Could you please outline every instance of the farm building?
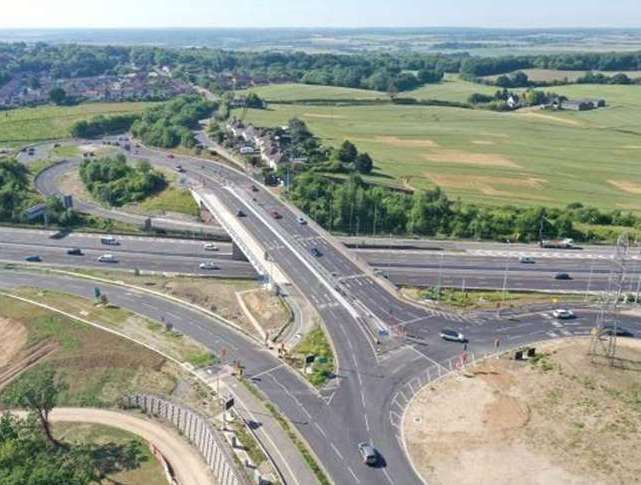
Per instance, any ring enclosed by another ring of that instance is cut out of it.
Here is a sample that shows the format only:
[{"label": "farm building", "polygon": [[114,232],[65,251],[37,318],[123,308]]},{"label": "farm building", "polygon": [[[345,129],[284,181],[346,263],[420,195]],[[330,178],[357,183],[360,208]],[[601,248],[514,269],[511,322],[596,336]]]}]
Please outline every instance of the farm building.
[{"label": "farm building", "polygon": [[562,110],[577,111],[586,111],[595,109],[606,106],[606,100],[601,98],[596,100],[592,99],[568,100],[564,99],[556,99],[552,104],[553,108]]}]

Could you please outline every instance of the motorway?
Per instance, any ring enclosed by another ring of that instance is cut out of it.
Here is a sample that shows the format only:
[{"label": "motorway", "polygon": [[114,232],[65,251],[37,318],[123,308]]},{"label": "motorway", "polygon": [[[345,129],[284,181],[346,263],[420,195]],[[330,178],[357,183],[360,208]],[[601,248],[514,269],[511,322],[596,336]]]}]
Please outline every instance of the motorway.
[{"label": "motorway", "polygon": [[[248,373],[273,402],[289,417],[310,444],[334,481],[339,484],[365,483],[415,484],[419,482],[401,446],[398,417],[403,410],[397,396],[427,367],[446,365],[462,353],[462,345],[443,342],[437,334],[444,327],[456,328],[469,337],[469,352],[484,353],[494,349],[494,341],[498,336],[506,347],[562,336],[586,335],[594,325],[596,312],[580,309],[576,321],[558,322],[542,311],[498,316],[489,312],[463,316],[426,309],[398,300],[384,278],[376,276],[312,221],[304,225],[297,222],[300,213],[284,204],[263,187],[243,174],[222,164],[190,157],[177,156],[170,161],[162,151],[138,149],[137,158],[146,158],[155,165],[172,166],[179,162],[186,170],[186,176],[198,190],[214,193],[231,214],[241,210],[248,215],[238,220],[265,248],[269,259],[276,263],[321,315],[334,345],[338,364],[338,377],[319,393],[312,390],[292,371],[251,342],[194,311],[160,299],[113,287],[107,291],[115,303],[158,320],[161,316],[178,321],[175,327],[215,349],[228,345],[247,366]],[[45,285],[86,296],[91,290],[86,283],[71,279],[41,278],[28,274],[3,271],[0,285]],[[411,337],[395,350],[383,353],[377,352],[369,333],[380,326]],[[372,441],[385,459],[378,468],[369,468],[362,465],[355,445],[362,441]],[[637,317],[621,317],[620,323],[637,332],[641,331]],[[316,247],[323,255],[316,258],[309,253]],[[258,193],[251,190],[252,183],[259,186]],[[282,217],[277,219],[271,216],[277,210]]]}]

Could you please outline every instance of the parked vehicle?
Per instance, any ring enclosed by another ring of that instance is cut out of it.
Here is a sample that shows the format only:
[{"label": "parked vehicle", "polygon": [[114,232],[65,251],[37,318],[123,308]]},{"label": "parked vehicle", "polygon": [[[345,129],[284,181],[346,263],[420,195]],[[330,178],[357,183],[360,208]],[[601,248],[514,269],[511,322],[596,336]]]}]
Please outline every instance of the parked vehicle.
[{"label": "parked vehicle", "polygon": [[566,309],[556,309],[552,311],[552,316],[557,319],[571,319],[575,318],[575,314],[570,310]]},{"label": "parked vehicle", "polygon": [[116,257],[114,255],[110,254],[104,254],[98,257],[98,261],[102,263],[117,263],[118,261]]},{"label": "parked vehicle", "polygon": [[375,448],[371,444],[364,442],[358,444],[358,448],[364,464],[370,466],[375,466],[378,462],[378,454]]},{"label": "parked vehicle", "polygon": [[29,255],[24,258],[25,261],[30,262],[41,262],[42,260],[42,258],[38,255]]},{"label": "parked vehicle", "polygon": [[82,256],[83,254],[82,250],[79,248],[72,248],[67,250],[67,255],[73,255]]},{"label": "parked vehicle", "polygon": [[440,333],[440,337],[447,341],[462,342],[467,341],[462,333],[455,330],[449,329],[443,329]]}]

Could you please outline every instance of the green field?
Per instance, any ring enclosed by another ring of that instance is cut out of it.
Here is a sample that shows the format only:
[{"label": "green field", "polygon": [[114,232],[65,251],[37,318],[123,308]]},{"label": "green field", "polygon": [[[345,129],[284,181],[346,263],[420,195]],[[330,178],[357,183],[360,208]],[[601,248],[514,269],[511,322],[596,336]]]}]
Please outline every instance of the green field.
[{"label": "green field", "polygon": [[[369,106],[317,106],[271,105],[268,110],[249,110],[245,118],[261,126],[281,125],[294,116],[301,117],[327,145],[337,146],[348,138],[362,150],[368,151],[375,157],[377,173],[387,176],[379,180],[405,185],[410,188],[427,188],[438,184],[452,197],[480,203],[559,206],[578,201],[604,208],[617,208],[641,211],[641,128],[641,92],[637,86],[574,85],[558,87],[554,90],[571,98],[588,97],[605,97],[608,108],[590,112],[560,113],[531,111],[508,113],[453,108],[387,105]],[[457,81],[421,89],[451,91],[427,96],[442,99],[464,98],[468,91],[481,91],[483,86]]]},{"label": "green field", "polygon": [[379,98],[383,99],[387,98],[387,94],[376,91],[329,86],[288,83],[286,84],[276,84],[257,87],[248,90],[238,91],[235,93],[242,96],[252,91],[262,98],[268,101],[292,101],[317,99],[342,101],[349,100],[370,100]]},{"label": "green field", "polygon": [[44,106],[32,108],[24,108],[0,112],[0,143],[14,143],[18,142],[25,143],[47,140],[65,138],[70,136],[70,128],[77,121],[91,118],[98,115],[108,115],[134,113],[139,113],[154,103],[135,102],[137,103],[90,103],[67,107],[63,106]]},{"label": "green field", "polygon": [[472,94],[479,93],[489,95],[493,95],[497,92],[497,87],[484,85],[462,80],[458,75],[452,74],[447,74],[441,83],[433,84],[427,84],[415,90],[401,93],[398,95],[401,97],[413,97],[417,99],[434,99],[446,101],[459,102],[466,102],[468,97]]}]

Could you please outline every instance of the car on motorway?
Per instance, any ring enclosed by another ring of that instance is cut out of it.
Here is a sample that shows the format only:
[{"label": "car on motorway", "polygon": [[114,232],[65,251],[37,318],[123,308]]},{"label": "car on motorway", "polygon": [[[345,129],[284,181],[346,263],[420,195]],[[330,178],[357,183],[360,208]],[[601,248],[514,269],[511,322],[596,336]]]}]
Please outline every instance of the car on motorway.
[{"label": "car on motorway", "polygon": [[98,262],[105,263],[117,263],[118,261],[116,257],[112,254],[107,253],[102,255],[97,258]]},{"label": "car on motorway", "polygon": [[275,219],[281,219],[282,217],[282,216],[279,212],[274,210],[275,211],[271,211],[271,216]]},{"label": "car on motorway", "polygon": [[310,250],[311,255],[315,257],[321,257],[322,255],[321,251],[316,247],[312,247]]},{"label": "car on motorway", "polygon": [[175,156],[173,154],[169,154],[168,153],[167,158],[171,159],[175,159]]},{"label": "car on motorway", "polygon": [[297,221],[300,225],[306,225],[307,223],[307,222],[303,217],[299,217],[298,216]]},{"label": "car on motorway", "polygon": [[556,309],[552,311],[552,316],[557,319],[571,319],[575,318],[575,314],[571,310],[565,309]]},{"label": "car on motorway", "polygon": [[251,187],[251,191],[254,192],[258,192],[259,190],[256,186],[252,184]]},{"label": "car on motorway", "polygon": [[614,336],[619,337],[634,337],[634,333],[624,328],[610,324],[603,327],[602,335]]},{"label": "car on motorway", "polygon": [[358,443],[358,449],[362,459],[363,463],[369,466],[375,466],[378,462],[378,454],[375,448],[371,444],[366,442]]},{"label": "car on motorway", "polygon": [[107,245],[118,245],[120,244],[117,239],[113,236],[109,235],[110,236],[105,236],[100,239],[101,243]]},{"label": "car on motorway", "polygon": [[81,256],[83,255],[83,251],[79,248],[71,248],[66,251],[66,254],[69,255]]},{"label": "car on motorway", "polygon": [[449,341],[460,342],[464,343],[466,340],[463,334],[455,330],[449,329],[443,329],[440,333],[440,337],[444,340]]},{"label": "car on motorway", "polygon": [[519,262],[523,264],[533,264],[535,263],[535,259],[531,257],[525,256],[521,257],[520,256]]},{"label": "car on motorway", "polygon": [[199,268],[205,270],[216,270],[221,269],[212,261],[208,261],[199,264]]},{"label": "car on motorway", "polygon": [[42,260],[42,258],[38,255],[29,255],[24,258],[25,261],[30,262],[41,262]]},{"label": "car on motorway", "polygon": [[572,278],[568,273],[560,272],[562,273],[557,273],[554,278],[557,280],[571,280]]},{"label": "car on motorway", "polygon": [[242,210],[238,210],[236,213],[236,216],[239,217],[246,217],[246,215]]},{"label": "car on motorway", "polygon": [[185,171],[185,169],[181,166],[183,165],[178,164],[177,166],[176,164],[175,170],[179,173],[184,173]]},{"label": "car on motorway", "polygon": [[211,242],[210,243],[206,243],[203,245],[203,249],[206,251],[218,251],[219,249],[217,245],[215,243]]}]

